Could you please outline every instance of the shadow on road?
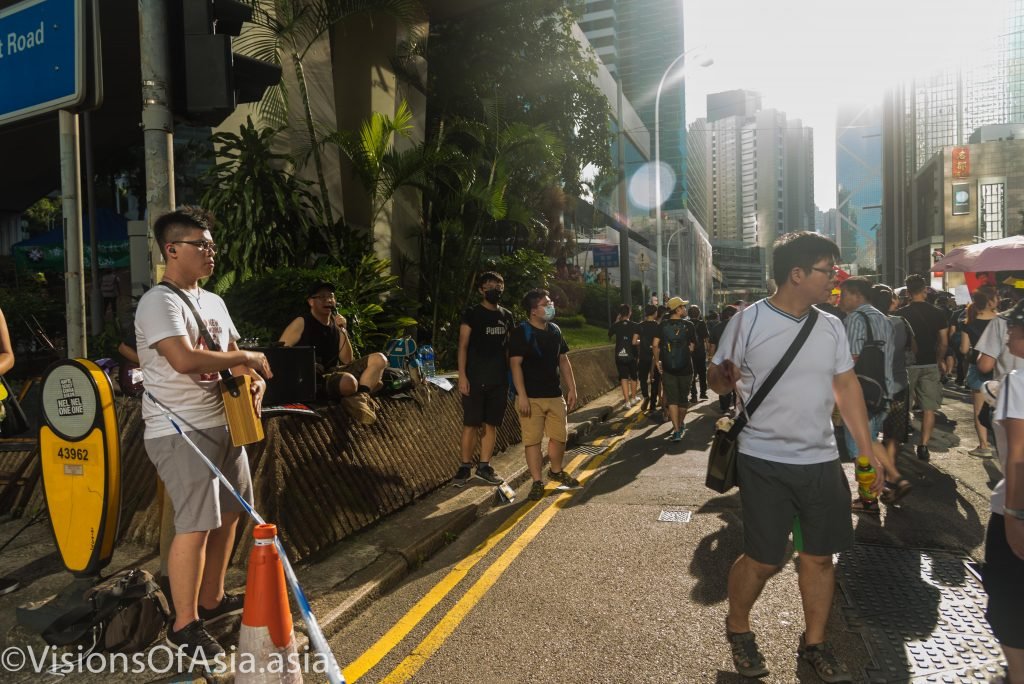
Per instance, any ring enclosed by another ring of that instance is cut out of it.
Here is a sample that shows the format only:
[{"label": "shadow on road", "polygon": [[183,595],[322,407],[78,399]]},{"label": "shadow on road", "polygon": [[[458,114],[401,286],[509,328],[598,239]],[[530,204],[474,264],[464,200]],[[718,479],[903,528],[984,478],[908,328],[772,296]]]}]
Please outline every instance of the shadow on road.
[{"label": "shadow on road", "polygon": [[731,494],[712,498],[699,509],[696,514],[717,512],[718,518],[726,524],[701,539],[694,551],[689,567],[690,575],[697,580],[690,593],[690,597],[699,604],[712,605],[727,600],[727,580],[730,568],[742,551],[743,544],[742,525],[739,513],[739,495],[738,490]]}]

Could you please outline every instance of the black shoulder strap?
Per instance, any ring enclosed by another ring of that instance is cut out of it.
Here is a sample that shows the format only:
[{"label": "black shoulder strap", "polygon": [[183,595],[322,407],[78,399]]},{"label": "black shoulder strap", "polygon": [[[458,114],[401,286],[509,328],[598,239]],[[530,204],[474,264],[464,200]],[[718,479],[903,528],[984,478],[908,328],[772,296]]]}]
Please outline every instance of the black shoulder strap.
[{"label": "black shoulder strap", "polygon": [[871,327],[870,319],[866,313],[862,311],[857,311],[864,319],[865,324],[866,328],[867,340],[868,343],[872,343],[875,341]]},{"label": "black shoulder strap", "polygon": [[784,373],[804,344],[816,322],[818,312],[812,307],[808,310],[807,319],[801,328],[797,336],[778,363],[752,398],[744,406],[744,410],[736,419],[730,431],[730,436],[735,439],[745,426],[752,414],[762,402]]},{"label": "black shoulder strap", "polygon": [[[191,312],[198,326],[201,335],[210,351],[221,351],[209,332],[202,318],[195,308],[191,301],[181,289],[174,285],[166,281],[161,281],[160,285],[165,286],[180,297]],[[221,377],[226,380],[232,377],[230,370],[222,370],[220,373]]]}]

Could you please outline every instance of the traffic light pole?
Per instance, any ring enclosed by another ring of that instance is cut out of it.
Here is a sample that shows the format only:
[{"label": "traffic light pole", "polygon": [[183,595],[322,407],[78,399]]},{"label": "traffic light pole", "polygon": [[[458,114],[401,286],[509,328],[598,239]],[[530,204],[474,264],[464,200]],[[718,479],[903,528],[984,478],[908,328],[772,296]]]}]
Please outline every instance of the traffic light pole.
[{"label": "traffic light pole", "polygon": [[[156,218],[175,207],[173,151],[173,119],[170,103],[169,83],[171,78],[168,40],[166,0],[139,0],[139,30],[142,80],[141,87],[143,101],[142,120],[144,135],[146,192],[146,209],[150,230]],[[162,258],[154,243],[151,253],[150,285],[155,282],[155,271]]]}]

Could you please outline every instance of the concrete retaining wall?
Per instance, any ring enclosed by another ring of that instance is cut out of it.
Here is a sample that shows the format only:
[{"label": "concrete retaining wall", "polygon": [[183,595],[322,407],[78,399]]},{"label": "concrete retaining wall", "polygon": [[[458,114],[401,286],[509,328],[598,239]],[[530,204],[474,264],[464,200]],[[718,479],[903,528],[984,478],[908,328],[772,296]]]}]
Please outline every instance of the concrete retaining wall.
[{"label": "concrete retaining wall", "polygon": [[[458,466],[462,418],[461,397],[456,390],[445,392],[429,385],[417,390],[415,400],[383,400],[376,424],[364,427],[353,423],[338,405],[319,409],[317,417],[278,416],[265,419],[266,440],[248,449],[254,485],[255,508],[266,519],[275,523],[294,560],[312,559],[349,535],[368,526],[448,482]],[[139,399],[118,398],[118,419],[121,431],[123,479],[123,498],[120,537],[155,548],[159,546],[161,506],[155,471],[144,451]],[[570,352],[581,407],[618,385],[610,346]],[[498,431],[497,450],[520,442],[519,424],[511,401]],[[36,483],[20,497],[30,513],[44,505],[42,487]],[[248,544],[240,544],[233,560],[243,562]],[[29,452],[10,452],[2,457],[12,462]],[[250,540],[252,525],[249,521],[239,539]]]}]

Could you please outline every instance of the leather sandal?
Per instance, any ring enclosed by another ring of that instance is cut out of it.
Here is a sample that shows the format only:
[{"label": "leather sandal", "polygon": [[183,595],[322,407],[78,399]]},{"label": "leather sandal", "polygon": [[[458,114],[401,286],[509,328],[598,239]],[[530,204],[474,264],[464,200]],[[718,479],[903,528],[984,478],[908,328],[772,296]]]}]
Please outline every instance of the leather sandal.
[{"label": "leather sandal", "polygon": [[745,677],[754,678],[766,676],[769,672],[764,659],[757,645],[754,633],[750,631],[739,633],[731,633],[726,626],[726,635],[729,642],[734,665],[738,674]]}]

